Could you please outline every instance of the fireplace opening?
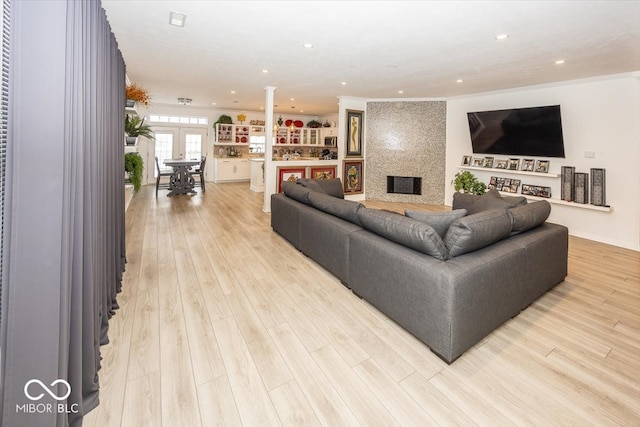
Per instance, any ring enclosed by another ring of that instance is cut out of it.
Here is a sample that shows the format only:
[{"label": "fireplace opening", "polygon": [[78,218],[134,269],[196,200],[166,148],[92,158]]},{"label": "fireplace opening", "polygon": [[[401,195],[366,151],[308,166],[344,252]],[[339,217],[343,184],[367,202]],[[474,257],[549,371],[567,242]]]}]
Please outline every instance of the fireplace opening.
[{"label": "fireplace opening", "polygon": [[408,194],[417,195],[421,195],[421,177],[413,177],[391,176],[387,176],[387,193]]}]

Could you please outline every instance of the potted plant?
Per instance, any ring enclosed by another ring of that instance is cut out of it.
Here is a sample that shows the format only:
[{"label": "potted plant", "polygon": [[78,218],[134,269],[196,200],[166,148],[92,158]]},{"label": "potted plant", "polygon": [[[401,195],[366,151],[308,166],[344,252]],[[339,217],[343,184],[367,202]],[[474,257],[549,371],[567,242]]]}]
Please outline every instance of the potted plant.
[{"label": "potted plant", "polygon": [[213,127],[214,129],[216,128],[216,124],[233,124],[232,118],[228,115],[223,115],[225,114],[221,115],[215,123],[213,123]]},{"label": "potted plant", "polygon": [[142,181],[143,168],[144,168],[143,160],[139,153],[130,152],[125,154],[124,158],[125,162],[125,172],[127,172],[129,180],[133,185],[134,189],[134,193],[136,193],[140,190]]},{"label": "potted plant", "polygon": [[148,107],[150,103],[150,97],[147,90],[136,84],[132,82],[132,84],[126,86],[126,107],[134,107],[136,102]]},{"label": "potted plant", "polygon": [[125,132],[127,136],[126,141],[127,145],[135,145],[138,137],[143,136],[151,140],[154,140],[153,132],[149,126],[144,124],[144,119],[142,119],[138,116],[132,115],[125,115]]},{"label": "potted plant", "polygon": [[484,194],[486,190],[486,184],[478,180],[471,172],[467,171],[457,172],[452,183],[454,187],[455,191],[460,192],[471,194],[480,195]]}]

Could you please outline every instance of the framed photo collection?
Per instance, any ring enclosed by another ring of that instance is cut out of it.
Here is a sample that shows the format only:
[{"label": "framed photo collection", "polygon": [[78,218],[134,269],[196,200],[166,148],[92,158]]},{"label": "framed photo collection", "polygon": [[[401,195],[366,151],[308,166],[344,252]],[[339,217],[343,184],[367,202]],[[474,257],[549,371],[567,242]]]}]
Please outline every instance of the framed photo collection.
[{"label": "framed photo collection", "polygon": [[[548,174],[550,167],[550,160],[543,159],[523,158],[496,158],[492,156],[488,156],[478,157],[470,155],[464,155],[462,161],[460,169],[475,169],[484,168],[492,170],[499,170],[507,172],[513,171],[514,174],[525,175]],[[522,184],[521,179],[517,179],[497,176],[491,176],[487,188],[506,193],[519,193],[523,195],[547,198],[551,198],[552,188],[547,186],[534,185],[530,184]],[[564,186],[560,187],[564,190]]]}]

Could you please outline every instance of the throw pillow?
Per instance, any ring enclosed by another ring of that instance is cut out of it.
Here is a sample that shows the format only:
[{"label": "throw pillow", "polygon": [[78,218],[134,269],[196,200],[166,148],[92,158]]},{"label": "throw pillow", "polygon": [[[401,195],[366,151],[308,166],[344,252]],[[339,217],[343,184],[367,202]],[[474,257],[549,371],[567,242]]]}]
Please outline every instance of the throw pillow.
[{"label": "throw pillow", "polygon": [[366,229],[390,240],[440,260],[444,260],[448,259],[447,250],[441,238],[435,230],[428,224],[394,213],[382,211],[374,209],[362,208],[357,211],[363,226]]},{"label": "throw pillow", "polygon": [[282,188],[283,192],[286,196],[291,198],[297,201],[308,205],[310,203],[308,198],[310,191],[309,189],[295,183],[288,181],[282,182]]},{"label": "throw pillow", "polygon": [[315,180],[303,178],[297,179],[297,183],[310,190],[322,193],[326,193],[325,192],[318,182]]},{"label": "throw pillow", "polygon": [[536,202],[530,203],[512,208],[507,211],[511,216],[513,225],[511,234],[517,234],[534,228],[544,223],[550,214],[551,206],[548,201],[543,200]]},{"label": "throw pillow", "polygon": [[339,178],[322,180],[318,180],[305,178],[306,179],[298,179],[298,183],[314,191],[322,192],[331,196],[339,198],[344,198],[344,193],[342,183]]},{"label": "throw pillow", "polygon": [[449,228],[445,236],[444,243],[449,252],[449,257],[455,257],[490,245],[509,236],[512,228],[512,222],[510,214],[504,209],[494,209],[478,213],[473,215],[469,215],[454,221]]},{"label": "throw pillow", "polygon": [[517,206],[519,201],[513,202],[503,198],[497,190],[493,189],[488,191],[477,199],[474,203],[466,208],[469,215],[475,214],[484,211],[494,209],[508,209]]},{"label": "throw pillow", "polygon": [[418,211],[405,210],[405,216],[424,222],[432,226],[443,239],[449,227],[454,221],[467,215],[467,211],[464,209],[458,209],[456,210],[440,212]]},{"label": "throw pillow", "polygon": [[481,196],[465,193],[455,192],[453,195],[453,201],[452,206],[453,210],[462,209],[466,209],[474,203]]},{"label": "throw pillow", "polygon": [[339,177],[334,179],[317,180],[318,184],[322,187],[325,193],[331,196],[339,198],[344,198],[344,194],[342,182]]}]

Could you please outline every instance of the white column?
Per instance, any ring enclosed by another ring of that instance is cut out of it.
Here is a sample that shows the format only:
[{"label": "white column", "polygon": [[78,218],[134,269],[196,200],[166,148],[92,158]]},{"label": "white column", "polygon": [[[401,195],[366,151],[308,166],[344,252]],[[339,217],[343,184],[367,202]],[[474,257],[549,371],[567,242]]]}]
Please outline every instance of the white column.
[{"label": "white column", "polygon": [[272,194],[275,193],[275,181],[276,183],[275,171],[272,166],[273,141],[274,121],[274,94],[277,87],[271,86],[265,86],[265,134],[266,136],[264,158],[264,195],[263,212],[270,212],[270,199]]}]

